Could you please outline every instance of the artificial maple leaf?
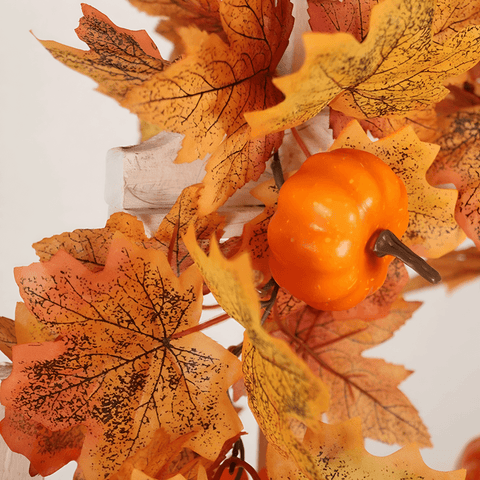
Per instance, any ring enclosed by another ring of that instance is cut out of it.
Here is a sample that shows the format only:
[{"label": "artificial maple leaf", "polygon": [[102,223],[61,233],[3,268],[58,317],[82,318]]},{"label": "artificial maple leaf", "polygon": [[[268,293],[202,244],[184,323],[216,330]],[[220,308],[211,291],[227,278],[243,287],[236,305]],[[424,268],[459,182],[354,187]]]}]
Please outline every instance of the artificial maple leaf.
[{"label": "artificial maple leaf", "polygon": [[313,32],[331,33],[342,32],[352,34],[360,43],[364,40],[368,32],[371,9],[380,2],[377,0],[368,0],[360,2],[356,0],[335,0],[331,2],[320,2],[310,1],[308,11],[310,18],[309,23]]},{"label": "artificial maple leaf", "polygon": [[448,93],[442,83],[445,79],[463,72],[474,66],[479,61],[480,26],[469,26],[440,45],[432,41],[432,25],[435,1],[397,0],[384,0],[372,9],[369,33],[362,44],[346,33],[330,34],[308,32],[303,35],[306,57],[304,64],[297,72],[274,80],[274,84],[285,94],[285,100],[279,104],[266,110],[246,114],[247,120],[251,126],[253,135],[262,135],[296,126],[319,113],[330,102],[332,108],[355,118],[371,118],[392,115],[403,115],[413,110],[424,109],[442,99]]},{"label": "artificial maple leaf", "polygon": [[59,430],[81,425],[85,430],[85,441],[78,461],[80,470],[86,480],[102,480],[121,466],[124,460],[148,444],[160,426],[170,434],[178,436],[196,430],[201,430],[186,445],[206,458],[214,459],[225,441],[240,431],[241,424],[224,391],[240,376],[240,365],[235,357],[201,332],[189,330],[197,325],[201,313],[202,281],[197,269],[192,267],[176,278],[162,252],[135,245],[118,235],[113,239],[105,267],[101,272],[91,272],[61,250],[49,261],[16,270],[16,278],[26,305],[36,318],[48,326],[54,327],[61,336],[53,342],[19,345],[14,348],[14,367],[12,375],[1,386],[2,404],[13,407],[29,419],[53,430]]},{"label": "artificial maple leaf", "polygon": [[300,359],[296,357],[286,343],[269,335],[261,326],[258,294],[255,289],[253,281],[253,274],[248,254],[243,253],[230,260],[222,256],[216,242],[212,242],[208,258],[196,243],[193,231],[189,230],[184,240],[192,256],[202,272],[206,283],[218,302],[226,312],[246,329],[243,352],[243,367],[245,384],[249,397],[249,404],[265,436],[280,449],[300,458],[304,458],[301,447],[291,428],[291,421],[299,421],[314,427],[321,413],[325,410],[328,403],[328,393],[319,378],[314,376]]},{"label": "artificial maple leaf", "polygon": [[[31,461],[30,474],[50,475],[71,461],[77,459],[82,447],[84,436],[82,428],[77,426],[70,428],[53,431],[43,426],[39,423],[31,420],[13,407],[6,407],[5,412],[5,417],[0,423],[0,432],[10,449],[27,457]],[[14,324],[16,344],[24,344],[38,342],[53,341],[59,334],[39,322],[27,309],[23,303],[18,303],[16,307]]]},{"label": "artificial maple leaf", "polygon": [[170,63],[163,60],[155,44],[144,30],[135,32],[117,27],[104,15],[89,5],[82,4],[83,17],[76,31],[78,37],[90,47],[89,52],[66,46],[53,41],[41,41],[42,45],[58,60],[73,69],[94,79],[99,85],[98,90],[118,100],[122,99],[133,86],[141,84],[153,75],[164,70]]},{"label": "artificial maple leaf", "polygon": [[205,187],[199,201],[199,215],[207,215],[223,204],[229,197],[251,180],[257,180],[265,168],[265,164],[270,157],[272,151],[277,150],[280,145],[283,134],[273,135],[252,139],[250,129],[245,122],[233,135],[228,136],[208,161],[206,168],[207,172],[203,180]]},{"label": "artificial maple leaf", "polygon": [[402,241],[418,254],[431,258],[437,258],[453,250],[464,240],[465,236],[456,222],[454,216],[454,212],[457,195],[457,191],[452,189],[441,189],[433,187],[427,182],[425,175],[439,149],[437,145],[421,142],[410,127],[405,127],[394,134],[376,141],[372,142],[357,122],[353,120],[334,142],[331,149],[346,148],[361,149],[372,153],[387,163],[398,176],[404,181],[408,194],[410,222]]},{"label": "artificial maple leaf", "polygon": [[439,118],[437,130],[431,139],[440,146],[439,154],[427,172],[427,178],[431,184],[436,185],[448,183],[453,183],[459,191],[459,196],[456,207],[456,220],[471,239],[480,247],[480,179],[479,175],[480,167],[480,152],[478,146],[478,140],[480,129],[480,105],[464,108]]},{"label": "artificial maple leaf", "polygon": [[15,334],[15,330],[14,321],[6,317],[1,316],[0,319],[0,351],[6,355],[10,359],[12,359],[12,346],[17,343]]},{"label": "artificial maple leaf", "polygon": [[[451,252],[446,255],[439,258],[430,260],[429,264],[439,272],[442,277],[442,282],[450,292],[469,282],[478,278],[480,274],[480,251],[474,247],[463,250],[458,250]],[[419,276],[411,279],[405,287],[404,292],[412,291],[433,286],[429,282]]]},{"label": "artificial maple leaf", "polygon": [[50,430],[37,422],[33,421],[14,408],[7,407],[5,411],[5,417],[0,423],[0,432],[11,451],[19,453],[28,458],[31,463],[30,473],[34,475],[39,474],[43,476],[51,475],[71,461],[76,461],[80,454],[84,439],[84,433],[82,427],[78,426],[59,430]]},{"label": "artificial maple leaf", "polygon": [[[421,140],[428,141],[437,126],[437,113],[434,105],[424,110],[417,110],[403,116],[395,116],[381,117],[359,120],[360,124],[365,131],[369,131],[375,137],[379,139],[393,134],[397,131],[404,127],[409,126],[414,130]],[[341,132],[354,118],[346,115],[331,108],[329,111],[330,119],[329,125],[332,130],[334,140],[339,136]]]},{"label": "artificial maple leaf", "polygon": [[[283,307],[282,312],[289,312],[277,319],[278,330],[274,335],[289,341],[297,353],[328,386],[331,396],[335,399],[326,413],[331,424],[356,416],[362,418],[363,435],[389,444],[396,443],[403,445],[414,442],[421,446],[431,446],[429,435],[418,414],[405,395],[398,389],[398,385],[409,376],[410,372],[399,366],[389,364],[383,360],[362,357],[362,352],[387,340],[414,312],[420,306],[419,302],[408,303],[399,297],[392,305],[390,313],[383,318],[366,322],[356,319],[337,319],[333,313],[319,311],[297,301],[294,309]],[[285,294],[279,303],[287,303],[293,301]]]},{"label": "artificial maple leaf", "polygon": [[318,432],[307,431],[304,441],[304,447],[315,466],[314,472],[307,471],[304,465],[298,465],[290,458],[281,457],[275,449],[269,447],[267,451],[267,469],[271,480],[305,480],[309,478],[334,479],[359,479],[408,480],[464,480],[465,472],[461,470],[450,472],[441,472],[430,469],[424,462],[417,446],[409,445],[386,457],[378,457],[371,454],[364,447],[361,422],[356,418],[337,425],[322,424]]},{"label": "artificial maple leaf", "polygon": [[35,250],[37,255],[41,261],[49,261],[59,250],[63,250],[82,263],[85,267],[94,272],[102,270],[104,267],[112,239],[116,232],[120,232],[128,238],[135,240],[140,240],[148,241],[143,224],[132,215],[123,213],[115,213],[108,219],[104,228],[96,229],[80,229],[47,238],[33,244]]},{"label": "artificial maple leaf", "polygon": [[[365,131],[370,131],[375,138],[382,138],[393,133],[405,126],[411,126],[421,140],[433,142],[441,129],[439,122],[441,118],[468,107],[472,107],[480,104],[480,98],[473,91],[475,80],[470,78],[471,69],[465,74],[448,79],[446,83],[448,94],[442,101],[424,110],[413,111],[403,116],[396,116],[382,117],[360,120],[361,124]],[[333,137],[337,138],[340,133],[353,118],[330,108],[330,127],[333,132]]]}]

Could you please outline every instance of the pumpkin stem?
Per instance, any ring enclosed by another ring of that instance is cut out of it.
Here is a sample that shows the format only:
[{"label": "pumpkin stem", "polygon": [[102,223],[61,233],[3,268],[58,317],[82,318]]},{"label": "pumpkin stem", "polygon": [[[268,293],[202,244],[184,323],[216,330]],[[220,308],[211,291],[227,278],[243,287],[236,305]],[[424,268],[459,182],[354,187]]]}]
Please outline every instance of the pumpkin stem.
[{"label": "pumpkin stem", "polygon": [[404,244],[389,230],[382,230],[379,235],[373,247],[373,251],[378,257],[382,257],[386,255],[390,255],[399,259],[425,279],[431,283],[436,284],[440,282],[441,278],[440,274],[423,259],[412,251],[411,249]]}]

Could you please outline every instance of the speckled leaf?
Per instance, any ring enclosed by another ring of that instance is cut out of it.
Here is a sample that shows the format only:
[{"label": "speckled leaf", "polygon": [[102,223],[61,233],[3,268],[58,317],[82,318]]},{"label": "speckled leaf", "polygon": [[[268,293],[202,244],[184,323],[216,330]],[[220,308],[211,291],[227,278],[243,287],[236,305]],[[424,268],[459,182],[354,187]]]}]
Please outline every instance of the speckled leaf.
[{"label": "speckled leaf", "polygon": [[424,462],[417,446],[409,445],[386,457],[377,457],[368,453],[363,444],[362,427],[359,419],[353,419],[341,424],[333,425],[323,424],[318,433],[307,431],[303,445],[308,454],[310,460],[316,464],[314,474],[305,475],[301,470],[305,470],[304,465],[298,465],[290,458],[284,458],[270,447],[267,452],[267,467],[271,480],[304,480],[315,478],[342,480],[368,480],[372,479],[397,480],[464,480],[465,472],[460,470],[452,472],[441,472],[430,469]]},{"label": "speckled leaf", "polygon": [[34,475],[39,474],[43,476],[51,475],[71,461],[76,461],[80,454],[84,438],[82,427],[78,426],[57,430],[51,430],[32,420],[14,408],[6,408],[5,417],[0,423],[0,433],[10,449],[27,457],[31,461],[30,473]]},{"label": "speckled leaf", "polygon": [[265,169],[265,164],[271,156],[272,152],[277,150],[282,143],[283,133],[273,134],[251,140],[251,129],[245,122],[237,131],[228,136],[208,161],[206,168],[207,172],[203,180],[205,188],[202,192],[199,203],[199,215],[206,215],[214,211],[219,207],[232,195],[249,181],[258,179]]},{"label": "speckled leaf", "polygon": [[204,253],[196,243],[193,231],[189,230],[185,238],[185,242],[195,262],[199,267],[210,290],[224,310],[246,328],[243,355],[243,367],[246,389],[249,396],[249,404],[259,424],[267,438],[279,448],[296,456],[303,456],[301,449],[290,427],[293,419],[314,427],[328,404],[328,392],[319,378],[314,376],[300,359],[296,357],[286,343],[269,335],[261,326],[258,295],[254,287],[252,270],[248,255],[244,253],[228,261],[222,256],[216,242],[212,242],[209,257]]},{"label": "speckled leaf", "polygon": [[363,435],[390,444],[395,443],[403,445],[414,442],[421,446],[431,446],[429,435],[416,410],[405,395],[399,390],[398,385],[409,376],[410,372],[400,366],[390,364],[380,359],[362,357],[362,352],[389,339],[397,329],[401,327],[419,306],[419,302],[406,302],[398,298],[391,308],[390,313],[383,318],[366,322],[356,319],[337,319],[334,313],[315,310],[305,305],[297,305],[294,311],[278,319],[279,330],[274,335],[290,342],[296,352],[327,385],[334,401],[326,413],[331,424],[357,416],[362,419]]},{"label": "speckled leaf", "polygon": [[271,78],[287,44],[292,24],[291,6],[287,0],[276,3],[270,0],[229,0],[220,3],[220,15],[223,27],[228,39],[228,44],[216,35],[210,35],[195,28],[182,29],[179,33],[187,46],[184,56],[163,72],[154,76],[142,85],[130,91],[122,104],[148,122],[162,126],[167,130],[186,134],[177,162],[193,161],[215,151],[222,142],[225,134],[229,136],[244,126],[243,111],[261,109],[276,103],[280,98],[271,83]]},{"label": "speckled leaf", "polygon": [[85,267],[94,272],[103,269],[113,236],[117,231],[129,238],[142,241],[148,240],[145,234],[145,230],[142,222],[132,215],[124,213],[115,213],[108,219],[104,228],[92,229],[78,229],[71,232],[67,232],[47,238],[33,244],[35,250],[37,255],[41,261],[47,261],[51,259],[54,254],[61,250],[65,251],[74,258],[81,262]]},{"label": "speckled leaf", "polygon": [[197,325],[201,313],[202,293],[202,280],[197,268],[191,267],[178,278],[173,274],[163,253],[137,246],[117,234],[112,243],[105,267],[101,272],[93,273],[61,250],[50,261],[16,269],[16,279],[26,305],[39,321],[56,329],[60,336],[56,341],[19,345],[14,348],[14,367],[12,375],[1,386],[2,403],[17,410],[29,419],[55,430],[83,426],[85,430],[85,441],[78,463],[85,480],[103,480],[118,469],[124,460],[148,444],[159,427],[176,436],[200,430],[186,445],[207,458],[214,459],[225,441],[240,431],[241,425],[225,391],[240,376],[240,364],[234,356],[200,332],[188,332],[189,328]]},{"label": "speckled leaf", "polygon": [[457,190],[435,188],[428,183],[425,175],[439,150],[438,146],[420,141],[416,135],[410,127],[406,127],[391,135],[374,142],[370,140],[358,123],[354,121],[349,124],[339,137],[335,141],[330,149],[345,148],[352,148],[365,150],[377,156],[389,165],[392,169],[404,182],[408,193],[410,222],[402,241],[420,255],[432,258],[437,258],[453,250],[464,240],[465,236],[454,219]]},{"label": "speckled leaf", "polygon": [[448,92],[442,83],[447,78],[463,72],[474,66],[479,61],[480,26],[470,26],[440,44],[432,41],[432,25],[436,1],[432,0],[384,0],[372,9],[369,33],[361,44],[347,33],[329,34],[308,32],[303,35],[306,59],[301,68],[295,73],[277,79],[273,82],[285,95],[285,100],[279,104],[266,110],[245,114],[254,135],[263,135],[298,125],[319,113],[329,102],[334,109],[356,118],[372,118],[390,115],[403,115],[413,110],[423,109],[441,100]]},{"label": "speckled leaf", "polygon": [[[50,475],[71,461],[77,459],[81,450],[84,438],[82,427],[75,427],[53,431],[30,419],[17,410],[14,406],[5,408],[5,417],[0,424],[0,433],[10,449],[27,457],[31,461],[30,475],[40,474],[44,476]],[[58,332],[41,323],[31,314],[23,303],[16,304],[14,328],[17,344],[22,344],[52,341],[58,336]]]},{"label": "speckled leaf", "polygon": [[80,20],[80,24],[76,31],[78,37],[90,47],[89,51],[81,50],[66,46],[53,41],[40,41],[55,58],[71,68],[95,80],[99,85],[99,91],[119,100],[134,86],[140,84],[155,74],[164,70],[169,63],[162,59],[157,48],[152,40],[145,31],[132,31],[120,28],[113,24],[107,17],[91,6],[83,4],[82,8],[84,17]]},{"label": "speckled leaf", "polygon": [[199,203],[201,193],[204,187],[200,184],[196,184],[185,188],[181,193],[167,215],[165,216],[153,238],[143,244],[146,246],[156,248],[161,248],[168,256],[171,265],[177,275],[193,263],[183,242],[182,237],[186,232],[189,226],[192,224],[196,234],[204,249],[208,248],[210,238],[215,234],[219,239],[223,232],[223,227],[225,223],[225,218],[214,212],[205,216],[201,216]]},{"label": "speckled leaf", "polygon": [[216,230],[221,235],[224,219],[216,213],[200,218],[198,214],[198,202],[202,185],[198,184],[185,188],[180,194],[175,203],[162,221],[154,236],[150,238],[146,236],[143,223],[134,216],[123,212],[115,213],[108,219],[104,228],[92,229],[80,229],[43,239],[33,245],[41,261],[47,261],[60,250],[64,250],[92,271],[100,271],[104,267],[111,242],[116,232],[119,232],[136,244],[144,247],[163,251],[167,256],[173,269],[178,275],[192,264],[191,260],[181,240],[181,236],[192,222],[194,226],[197,236],[202,241],[202,245],[207,248],[210,237]]},{"label": "speckled leaf", "polygon": [[262,183],[249,192],[265,205],[263,212],[245,224],[243,230],[241,238],[241,242],[237,252],[247,252],[250,258],[252,266],[255,272],[255,282],[257,285],[265,283],[271,277],[268,262],[268,253],[267,230],[269,222],[275,211],[276,202],[278,197],[278,190],[273,179]]}]

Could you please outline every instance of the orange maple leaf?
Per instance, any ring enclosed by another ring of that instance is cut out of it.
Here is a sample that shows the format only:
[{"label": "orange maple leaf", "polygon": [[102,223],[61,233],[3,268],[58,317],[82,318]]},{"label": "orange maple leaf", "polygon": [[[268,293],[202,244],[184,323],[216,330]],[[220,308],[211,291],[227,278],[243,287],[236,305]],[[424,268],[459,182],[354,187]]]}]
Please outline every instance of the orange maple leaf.
[{"label": "orange maple leaf", "polygon": [[34,343],[15,346],[13,355],[14,363],[13,374],[1,385],[1,398],[3,404],[18,411],[27,418],[53,430],[82,426],[85,430],[85,439],[78,463],[85,480],[99,480],[116,471],[124,460],[149,443],[160,426],[169,434],[177,436],[194,431],[201,431],[186,443],[188,447],[209,459],[215,459],[224,442],[240,431],[241,424],[225,390],[240,377],[240,364],[234,356],[200,332],[189,330],[197,325],[201,314],[202,292],[202,279],[196,267],[189,268],[178,278],[173,274],[163,253],[135,245],[118,235],[112,242],[106,264],[102,271],[93,273],[63,251],[59,251],[50,261],[16,269],[16,278],[26,305],[37,319],[56,331],[58,337],[54,342]]},{"label": "orange maple leaf", "polygon": [[252,266],[255,272],[255,285],[261,285],[267,282],[271,277],[268,263],[269,249],[267,237],[267,231],[269,222],[275,211],[278,197],[278,189],[273,179],[261,183],[249,192],[266,206],[261,213],[245,224],[239,242],[235,255],[245,252],[249,255]]},{"label": "orange maple leaf", "polygon": [[214,151],[222,143],[224,135],[230,136],[246,125],[241,115],[246,111],[260,109],[277,102],[280,98],[271,83],[271,78],[287,44],[292,22],[290,2],[283,0],[276,5],[270,0],[231,0],[220,4],[220,14],[228,40],[224,43],[217,35],[210,35],[193,27],[181,30],[180,34],[188,48],[181,60],[173,64],[161,74],[157,74],[138,88],[133,89],[122,103],[144,120],[161,126],[166,130],[184,133],[186,137],[183,143],[184,151],[179,153],[178,162],[192,161]]},{"label": "orange maple leaf", "polygon": [[118,100],[122,99],[133,86],[141,84],[153,75],[164,70],[170,63],[161,58],[157,47],[145,31],[132,31],[120,28],[113,24],[107,17],[91,6],[82,3],[82,10],[84,14],[76,31],[78,37],[90,47],[89,52],[66,46],[53,41],[41,41],[42,45],[58,60],[73,69],[94,79],[99,85],[98,90]]},{"label": "orange maple leaf", "polygon": [[[8,407],[5,410],[5,417],[0,423],[0,433],[11,450],[24,455],[31,461],[30,472],[32,476],[39,474],[43,476],[48,476],[71,461],[77,459],[81,451],[84,438],[82,427],[76,426],[70,428],[53,431],[36,422],[31,420],[14,408]],[[17,344],[35,343],[54,340],[58,335],[37,320],[27,309],[23,303],[18,303],[15,312],[14,332]]]},{"label": "orange maple leaf", "polygon": [[67,232],[44,239],[33,244],[35,250],[37,255],[41,261],[48,261],[60,250],[65,251],[74,258],[82,263],[85,267],[94,272],[102,270],[104,268],[112,240],[116,232],[120,232],[126,237],[137,241],[148,240],[145,234],[145,230],[142,222],[132,215],[124,213],[115,213],[108,219],[104,228],[94,229],[78,229],[71,232]]},{"label": "orange maple leaf", "polygon": [[[181,59],[167,66],[164,60],[156,58],[153,69],[149,58],[139,54],[141,61],[131,61],[122,72],[122,64],[114,58],[118,48],[115,41],[125,44],[124,31],[113,25],[108,19],[89,7],[85,7],[86,17],[83,21],[86,30],[89,17],[94,17],[91,32],[79,31],[89,41],[97,56],[57,44],[44,43],[59,60],[100,82],[100,89],[116,98],[121,104],[137,114],[144,123],[169,131],[185,134],[182,148],[177,157],[177,162],[190,162],[211,153],[200,204],[202,216],[212,212],[239,188],[249,181],[258,179],[272,151],[280,146],[282,135],[278,134],[252,140],[249,127],[243,117],[243,112],[263,109],[280,102],[281,94],[271,83],[276,67],[287,45],[293,22],[290,0],[230,0],[219,3],[219,13],[227,42],[215,34],[209,34],[194,27],[180,29],[179,33],[187,48]],[[145,37],[141,43],[137,34],[130,32],[129,43],[136,41],[136,48],[147,53],[151,40]],[[96,19],[100,15],[102,26],[110,32],[109,41],[98,37]],[[111,71],[103,62],[103,56],[116,67]]]},{"label": "orange maple leaf", "polygon": [[387,340],[414,312],[420,305],[419,301],[408,303],[399,297],[394,303],[389,314],[383,318],[366,322],[356,319],[337,319],[334,313],[318,311],[284,294],[280,296],[276,324],[279,329],[274,335],[289,341],[296,352],[327,385],[334,401],[326,413],[330,422],[334,423],[357,416],[362,419],[363,435],[389,444],[396,443],[403,445],[414,442],[421,446],[431,446],[429,435],[418,414],[405,395],[398,389],[398,385],[412,373],[399,366],[389,364],[380,359],[362,357],[362,352]]},{"label": "orange maple leaf", "polygon": [[434,41],[441,43],[446,39],[450,38],[463,29],[471,25],[476,25],[480,24],[480,7],[478,2],[465,2],[461,0],[437,0],[435,4],[435,11],[433,25]]},{"label": "orange maple leaf", "polygon": [[424,462],[418,449],[415,445],[409,445],[386,457],[378,457],[370,454],[364,447],[361,422],[356,418],[337,425],[322,424],[318,432],[307,431],[303,444],[309,458],[314,465],[313,469],[306,469],[307,465],[297,464],[290,458],[283,457],[273,448],[269,447],[267,451],[267,469],[271,480],[280,480],[293,479],[302,480],[313,479],[317,480],[332,479],[366,479],[403,480],[407,478],[413,480],[464,480],[466,473],[462,470],[450,472],[441,472],[430,469]]},{"label": "orange maple leaf", "polygon": [[57,430],[51,430],[39,423],[32,420],[14,408],[7,407],[5,411],[5,417],[0,423],[0,433],[10,449],[25,456],[30,462],[30,476],[38,475],[47,476],[52,474],[70,462],[77,460],[81,452],[84,439],[83,427],[78,426]]}]

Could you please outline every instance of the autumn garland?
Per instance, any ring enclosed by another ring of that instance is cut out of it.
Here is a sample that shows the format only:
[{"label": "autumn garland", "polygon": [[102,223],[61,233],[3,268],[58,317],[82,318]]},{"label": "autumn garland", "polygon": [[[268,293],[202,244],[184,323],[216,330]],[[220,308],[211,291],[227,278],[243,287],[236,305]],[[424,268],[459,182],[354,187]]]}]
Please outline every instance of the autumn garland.
[{"label": "autumn garland", "polygon": [[[406,185],[410,221],[402,242],[433,262],[446,279],[469,279],[455,251],[467,234],[480,248],[478,158],[479,105],[480,11],[474,2],[456,5],[442,0],[409,0],[308,2],[310,32],[304,34],[305,62],[295,73],[277,78],[276,70],[288,44],[294,23],[290,1],[250,0],[163,2],[152,0],[130,0],[138,9],[163,17],[158,30],[175,43],[176,61],[163,60],[149,35],[116,27],[106,16],[86,4],[77,34],[91,49],[87,52],[49,41],[41,42],[57,60],[97,81],[99,89],[139,116],[144,140],[162,131],[181,133],[185,137],[176,161],[189,162],[209,155],[204,182],[186,188],[152,237],[146,237],[142,223],[124,212],[110,216],[104,228],[76,230],[42,240],[34,245],[41,262],[14,271],[24,303],[17,307],[15,321],[1,318],[14,349],[2,348],[13,360],[13,372],[2,384],[0,396],[7,413],[0,426],[2,436],[12,450],[24,454],[31,462],[30,474],[49,475],[73,459],[78,463],[75,480],[220,479],[248,475],[258,480],[258,473],[237,454],[242,424],[227,392],[232,385],[244,385],[251,409],[269,444],[266,459],[268,478],[362,478],[455,480],[463,478],[463,472],[436,473],[423,463],[417,447],[430,445],[429,433],[414,407],[397,387],[411,372],[378,359],[362,357],[362,352],[385,341],[411,317],[420,304],[403,300],[402,292],[415,287],[401,262],[391,262],[384,286],[352,308],[335,312],[316,310],[269,280],[267,229],[276,207],[280,184],[272,179],[258,185],[253,193],[265,206],[263,213],[245,223],[242,235],[222,241],[223,218],[217,211],[237,190],[260,177],[273,153],[283,159],[293,150],[291,139],[295,137],[304,153],[311,153],[300,136],[307,135],[317,115],[327,107],[335,140],[329,150],[344,148],[367,151],[383,160]],[[231,317],[245,328],[241,359],[205,335],[201,330]],[[374,457],[364,449],[361,424],[370,438],[406,446],[390,457]],[[204,291],[211,291],[226,313],[208,322],[199,323]],[[431,186],[452,182],[459,192]],[[467,253],[478,260],[478,250]],[[325,413],[331,424],[320,422]],[[380,139],[372,142],[366,131]]]}]

